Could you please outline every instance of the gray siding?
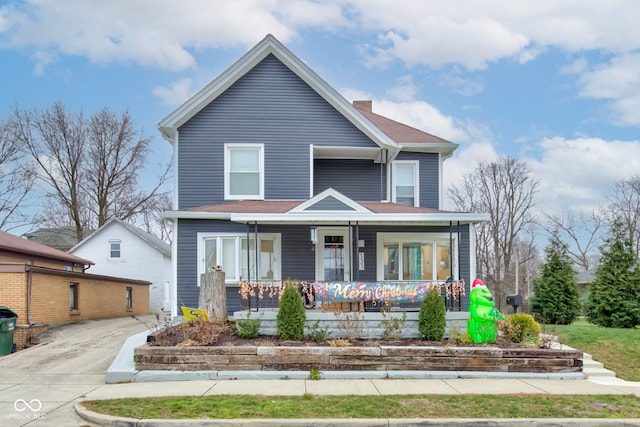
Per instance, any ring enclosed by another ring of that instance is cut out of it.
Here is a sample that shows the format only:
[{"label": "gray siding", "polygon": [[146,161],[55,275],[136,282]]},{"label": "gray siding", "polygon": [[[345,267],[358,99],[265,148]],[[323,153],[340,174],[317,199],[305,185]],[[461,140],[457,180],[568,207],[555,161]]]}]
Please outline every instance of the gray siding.
[{"label": "gray siding", "polygon": [[179,159],[178,181],[179,209],[224,202],[223,181],[224,143],[263,143],[265,147],[265,199],[305,199],[309,197],[310,163],[309,145],[365,147],[376,147],[374,143],[356,128],[299,78],[271,54],[179,129],[178,155]]},{"label": "gray siding", "polygon": [[418,160],[420,168],[419,176],[420,202],[420,206],[435,209],[439,209],[439,181],[438,154],[432,153],[422,153],[402,152],[398,155],[397,160]]},{"label": "gray siding", "polygon": [[[179,220],[177,244],[178,254],[178,293],[177,297],[178,309],[181,305],[192,307],[197,306],[199,293],[197,271],[197,232],[228,232],[247,233],[247,225],[220,221],[198,220]],[[283,279],[298,280],[302,281],[315,279],[315,249],[310,241],[309,225],[294,226],[258,225],[258,233],[281,233],[282,254],[281,265]],[[372,226],[359,226],[357,237],[355,226],[352,231],[354,244],[352,269],[354,280],[363,281],[375,281],[377,264],[376,255],[377,232],[395,232],[399,233],[414,232],[450,232],[450,227]],[[469,273],[469,226],[460,226],[460,272],[467,285],[467,296],[471,280]],[[229,287],[227,296],[229,313],[240,309],[240,299],[235,287]],[[365,241],[365,271],[358,270],[356,251],[357,238]],[[468,307],[468,298],[466,295],[463,299],[463,307]],[[456,235],[457,229],[455,223],[451,231]],[[255,230],[251,224],[251,234]]]},{"label": "gray siding", "polygon": [[381,178],[381,165],[368,160],[318,159],[314,161],[314,194],[318,194],[328,188],[332,188],[352,199],[358,201],[378,201],[384,199],[384,194],[380,189],[386,187],[386,178]]}]

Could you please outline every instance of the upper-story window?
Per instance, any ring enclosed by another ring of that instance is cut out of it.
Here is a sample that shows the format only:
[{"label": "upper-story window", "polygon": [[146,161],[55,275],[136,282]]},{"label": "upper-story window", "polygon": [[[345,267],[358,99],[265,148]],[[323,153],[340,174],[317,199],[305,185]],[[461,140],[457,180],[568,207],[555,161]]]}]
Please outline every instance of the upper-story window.
[{"label": "upper-story window", "polygon": [[263,144],[225,144],[224,181],[225,199],[264,199],[264,148]]},{"label": "upper-story window", "polygon": [[418,181],[419,161],[394,161],[392,169],[392,181],[393,185],[392,192],[392,202],[413,206],[419,206],[419,188]]},{"label": "upper-story window", "polygon": [[121,242],[118,240],[114,240],[109,242],[110,248],[110,258],[121,258]]}]

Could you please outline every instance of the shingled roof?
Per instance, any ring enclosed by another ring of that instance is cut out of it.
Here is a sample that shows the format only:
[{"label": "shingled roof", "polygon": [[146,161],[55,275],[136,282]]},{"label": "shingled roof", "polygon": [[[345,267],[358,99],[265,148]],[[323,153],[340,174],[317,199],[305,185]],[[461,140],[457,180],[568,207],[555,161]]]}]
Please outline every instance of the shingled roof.
[{"label": "shingled roof", "polygon": [[[283,214],[288,212],[297,206],[305,202],[304,200],[243,200],[213,205],[202,206],[185,209],[185,211],[198,212],[221,213],[249,213],[272,214]],[[373,213],[383,214],[384,213],[402,213],[406,214],[429,213],[442,213],[447,211],[428,208],[411,206],[401,204],[382,202],[361,201],[357,203],[364,207]]]},{"label": "shingled roof", "polygon": [[453,144],[451,142],[428,133],[372,112],[372,101],[353,101],[353,105],[370,121],[383,132],[395,141],[401,144],[410,143],[434,143],[441,144],[445,143]]},{"label": "shingled roof", "polygon": [[41,244],[4,232],[0,231],[0,251],[5,252],[11,252],[18,255],[36,256],[53,260],[83,264],[94,264],[93,262]]}]

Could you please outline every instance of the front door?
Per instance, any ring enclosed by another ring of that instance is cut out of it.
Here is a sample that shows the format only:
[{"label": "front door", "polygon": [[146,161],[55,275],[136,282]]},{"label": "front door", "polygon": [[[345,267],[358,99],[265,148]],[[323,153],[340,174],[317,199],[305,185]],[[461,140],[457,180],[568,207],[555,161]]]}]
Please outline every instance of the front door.
[{"label": "front door", "polygon": [[349,234],[347,228],[328,228],[318,227],[317,232],[316,257],[316,279],[320,281],[346,281],[350,280],[349,241]]}]

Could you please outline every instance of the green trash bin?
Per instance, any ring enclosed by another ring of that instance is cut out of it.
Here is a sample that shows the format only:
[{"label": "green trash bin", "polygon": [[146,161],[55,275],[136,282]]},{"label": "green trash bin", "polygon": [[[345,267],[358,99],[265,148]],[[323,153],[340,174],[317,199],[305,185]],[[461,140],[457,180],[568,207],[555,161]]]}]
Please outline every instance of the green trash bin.
[{"label": "green trash bin", "polygon": [[8,307],[0,306],[0,355],[7,355],[15,351],[13,340],[14,332],[16,325],[17,314],[10,310]]}]

